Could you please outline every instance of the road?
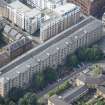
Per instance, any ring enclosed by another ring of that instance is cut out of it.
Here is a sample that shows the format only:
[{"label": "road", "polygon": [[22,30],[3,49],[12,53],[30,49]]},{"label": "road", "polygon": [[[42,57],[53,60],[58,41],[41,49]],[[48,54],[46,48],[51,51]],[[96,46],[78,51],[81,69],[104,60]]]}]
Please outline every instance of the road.
[{"label": "road", "polygon": [[[75,75],[75,78],[77,74],[86,69],[84,68],[77,70],[72,73],[69,75],[68,75],[62,79],[60,80],[62,81],[60,81],[48,86],[48,87],[44,89],[45,90],[37,94],[39,97],[42,97],[50,91],[63,83],[64,81],[69,80],[74,78]],[[87,67],[88,67],[88,66],[87,65]]]},{"label": "road", "polygon": [[39,93],[38,94],[39,97],[43,97],[42,96],[47,93],[51,90],[60,85],[65,81],[69,79],[70,79],[71,76],[71,78],[78,72],[73,72],[73,73],[67,76],[60,81],[58,82],[53,83],[55,84],[49,85],[47,88],[43,89],[45,90]]}]

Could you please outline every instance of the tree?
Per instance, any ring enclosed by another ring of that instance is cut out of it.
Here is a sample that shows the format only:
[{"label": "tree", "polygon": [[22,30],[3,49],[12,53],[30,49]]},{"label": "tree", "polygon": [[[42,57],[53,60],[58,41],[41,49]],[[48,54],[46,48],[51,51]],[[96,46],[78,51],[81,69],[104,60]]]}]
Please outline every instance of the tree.
[{"label": "tree", "polygon": [[53,69],[48,67],[49,68],[45,68],[47,69],[43,71],[45,78],[44,76],[46,83],[51,83],[57,80],[57,75],[56,70]]},{"label": "tree", "polygon": [[67,61],[66,62],[68,63],[66,63],[68,67],[72,67],[70,68],[76,67],[79,63],[79,61],[76,55],[74,54],[67,56]]},{"label": "tree", "polygon": [[33,94],[35,93],[31,94],[29,102],[30,105],[37,105],[38,103],[37,102],[37,98],[35,94]]},{"label": "tree", "polygon": [[8,96],[9,98],[15,102],[17,102],[21,96],[22,97],[24,94],[24,90],[21,88],[15,88],[17,87],[13,88],[9,91]]},{"label": "tree", "polygon": [[11,102],[10,100],[9,105],[15,105],[17,104],[12,101]]},{"label": "tree", "polygon": [[91,69],[93,73],[94,76],[97,76],[103,73],[101,72],[103,71],[102,67],[101,67],[98,65],[94,65]]},{"label": "tree", "polygon": [[105,105],[105,102],[101,100],[97,100],[97,101],[96,105]]},{"label": "tree", "polygon": [[91,62],[100,60],[104,58],[104,55],[101,49],[97,47],[92,47],[88,48],[79,48],[76,52],[76,54],[79,60],[83,62],[84,61],[86,61]]},{"label": "tree", "polygon": [[81,61],[85,61],[86,59],[86,51],[85,53],[86,49],[87,48],[80,48],[76,50],[76,54],[78,59]]},{"label": "tree", "polygon": [[4,102],[2,104],[0,103],[2,105],[8,105],[10,101],[11,100],[7,97],[3,98]]},{"label": "tree", "polygon": [[101,50],[98,48],[88,48],[86,49],[87,61],[94,61],[101,60],[103,58],[103,54]]},{"label": "tree", "polygon": [[18,105],[37,105],[38,103],[37,102],[37,98],[35,94],[34,93],[30,93],[30,92],[26,94],[25,93],[24,97],[23,97],[19,100]]},{"label": "tree", "polygon": [[65,82],[54,89],[48,93],[49,97],[50,97],[55,94],[60,94],[66,90],[66,89],[70,88],[71,84],[70,85],[69,81],[65,81]]},{"label": "tree", "polygon": [[5,104],[5,102],[4,98],[0,96],[0,104]]},{"label": "tree", "polygon": [[45,81],[44,74],[41,72],[37,73],[33,76],[33,78],[32,83],[35,88],[38,89],[43,89],[45,86]]},{"label": "tree", "polygon": [[20,98],[18,104],[19,105],[29,105],[28,102],[29,101],[24,98]]},{"label": "tree", "polygon": [[56,70],[57,74],[57,77],[60,78],[64,72],[64,65],[58,65]]}]

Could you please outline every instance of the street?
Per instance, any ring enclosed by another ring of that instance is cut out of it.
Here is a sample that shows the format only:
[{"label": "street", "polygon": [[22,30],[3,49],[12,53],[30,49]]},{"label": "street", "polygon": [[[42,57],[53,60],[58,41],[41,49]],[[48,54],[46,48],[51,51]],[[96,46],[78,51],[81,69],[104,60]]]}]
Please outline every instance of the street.
[{"label": "street", "polygon": [[46,87],[48,88],[46,88],[42,91],[37,94],[39,96],[37,97],[42,97],[50,91],[60,85],[63,84],[64,81],[69,80],[69,81],[73,80],[76,76],[77,75],[82,71],[83,71],[90,66],[90,64],[88,65],[84,65],[84,67],[79,68],[74,71],[74,72],[69,75],[68,75],[59,81],[52,84],[48,86]]}]

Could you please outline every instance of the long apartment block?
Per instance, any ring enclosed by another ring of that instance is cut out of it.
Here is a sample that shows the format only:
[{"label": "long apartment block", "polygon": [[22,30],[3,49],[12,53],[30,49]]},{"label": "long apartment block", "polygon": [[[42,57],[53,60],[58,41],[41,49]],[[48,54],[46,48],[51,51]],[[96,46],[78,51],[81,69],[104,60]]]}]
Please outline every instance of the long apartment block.
[{"label": "long apartment block", "polygon": [[103,37],[102,26],[102,22],[91,16],[83,20],[79,23],[67,29],[53,37],[44,43],[43,43],[24,54],[13,61],[1,68],[0,69],[0,94],[1,96],[5,96],[11,88],[15,87],[19,87],[26,88],[31,80],[34,73],[44,70],[46,67],[50,67],[55,68],[60,64],[63,64],[67,55],[74,52],[77,48],[85,46],[88,46],[93,43],[99,40]]}]

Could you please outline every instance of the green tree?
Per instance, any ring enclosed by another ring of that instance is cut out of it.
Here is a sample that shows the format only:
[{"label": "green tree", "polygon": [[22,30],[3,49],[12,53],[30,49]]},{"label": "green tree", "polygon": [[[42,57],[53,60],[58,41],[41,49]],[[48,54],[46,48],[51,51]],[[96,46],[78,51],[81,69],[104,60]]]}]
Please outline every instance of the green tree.
[{"label": "green tree", "polygon": [[103,101],[97,100],[97,101],[96,105],[105,105],[105,102]]},{"label": "green tree", "polygon": [[0,96],[0,104],[5,104],[5,102],[4,98]]},{"label": "green tree", "polygon": [[8,96],[9,98],[15,102],[17,102],[21,96],[22,97],[24,94],[24,90],[21,88],[15,88],[17,87],[13,88],[9,91]]},{"label": "green tree", "polygon": [[24,98],[20,98],[18,104],[19,105],[29,105],[28,102],[28,100]]},{"label": "green tree", "polygon": [[104,58],[104,55],[101,49],[97,47],[91,47],[89,48],[79,48],[76,52],[76,54],[79,60],[82,61],[87,61],[91,62],[100,60]]},{"label": "green tree", "polygon": [[24,97],[23,97],[19,100],[18,105],[38,105],[37,100],[37,98],[35,94],[34,93],[30,93],[30,92],[26,94],[25,93]]},{"label": "green tree", "polygon": [[79,61],[76,55],[74,54],[67,56],[66,66],[67,64],[67,66],[72,68],[77,66],[79,63]]},{"label": "green tree", "polygon": [[8,105],[10,101],[11,100],[7,97],[5,97],[4,100],[4,104],[2,105]]},{"label": "green tree", "polygon": [[98,75],[102,74],[102,72],[103,70],[101,66],[97,65],[93,65],[91,69],[92,70],[92,74],[95,76],[99,76]]},{"label": "green tree", "polygon": [[94,61],[101,60],[103,58],[103,54],[101,50],[97,48],[88,48],[86,49],[87,61]]},{"label": "green tree", "polygon": [[71,83],[70,85],[69,81],[65,81],[65,82],[54,89],[48,93],[49,97],[50,97],[55,94],[59,94],[63,92],[67,89],[71,87]]},{"label": "green tree", "polygon": [[16,105],[16,103],[12,101],[11,102],[10,100],[9,105]]},{"label": "green tree", "polygon": [[81,61],[85,61],[86,59],[86,48],[80,48],[76,50],[76,54],[79,60]]},{"label": "green tree", "polygon": [[43,71],[45,78],[44,76],[46,83],[51,83],[57,80],[57,75],[56,70],[53,69],[48,67],[49,68],[45,68],[47,69]]},{"label": "green tree", "polygon": [[43,89],[45,86],[45,81],[44,74],[42,72],[38,72],[40,73],[36,73],[33,77],[33,79],[32,83],[36,89]]}]

